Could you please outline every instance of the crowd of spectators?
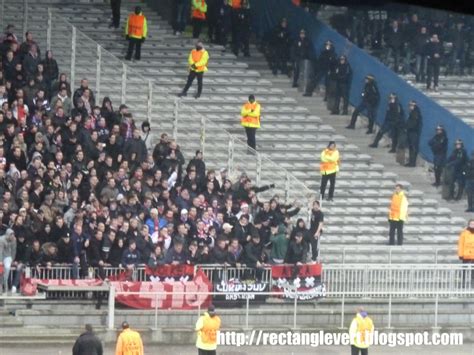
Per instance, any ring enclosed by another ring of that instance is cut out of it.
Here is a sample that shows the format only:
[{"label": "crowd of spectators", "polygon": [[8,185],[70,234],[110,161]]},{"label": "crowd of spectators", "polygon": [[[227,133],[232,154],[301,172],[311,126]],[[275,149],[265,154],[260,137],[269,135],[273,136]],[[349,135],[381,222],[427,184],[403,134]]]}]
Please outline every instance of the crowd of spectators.
[{"label": "crowd of spectators", "polygon": [[[473,30],[474,26],[473,17],[444,11],[394,5],[375,9],[349,8],[346,13],[333,16],[330,23],[335,29],[360,47],[368,50],[396,71],[405,74],[415,74],[417,82],[425,82],[431,77],[435,79],[441,67],[444,75],[463,75],[467,72],[472,75],[473,63],[474,39]],[[431,87],[429,81],[426,86]]]},{"label": "crowd of spectators", "polygon": [[[47,53],[44,60],[39,60],[39,47],[29,32],[21,45],[11,26],[6,31],[1,43],[2,66],[0,82],[1,109],[0,118],[0,265],[4,270],[4,291],[11,285],[14,292],[18,286],[20,273],[25,266],[51,268],[56,265],[71,265],[74,278],[87,277],[89,267],[95,267],[100,277],[104,277],[104,267],[109,266],[131,269],[142,263],[152,267],[164,264],[185,264],[212,263],[258,267],[268,263],[301,263],[317,260],[317,241],[322,232],[323,214],[315,202],[311,226],[307,226],[301,218],[294,228],[290,218],[299,214],[300,206],[283,203],[277,195],[267,201],[260,201],[257,193],[274,188],[274,185],[255,187],[247,175],[229,176],[225,167],[217,172],[207,169],[201,152],[197,151],[193,159],[186,162],[179,145],[164,132],[153,146],[149,138],[149,124],[145,122],[138,128],[128,107],[122,104],[115,111],[111,99],[104,97],[100,106],[93,90],[89,88],[87,79],[82,80],[79,88],[73,88],[66,75],[59,72],[51,53]],[[16,270],[10,282],[9,270]]]}]

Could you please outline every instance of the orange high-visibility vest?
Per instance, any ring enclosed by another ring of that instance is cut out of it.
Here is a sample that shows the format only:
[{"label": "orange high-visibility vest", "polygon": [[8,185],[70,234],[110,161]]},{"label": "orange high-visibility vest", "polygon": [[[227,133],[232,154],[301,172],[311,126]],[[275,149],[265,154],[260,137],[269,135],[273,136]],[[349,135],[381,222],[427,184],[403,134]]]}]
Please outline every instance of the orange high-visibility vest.
[{"label": "orange high-visibility vest", "polygon": [[192,14],[192,18],[201,19],[199,20],[204,20],[206,19],[207,5],[205,0],[193,0],[192,3],[192,10],[193,8]]},{"label": "orange high-visibility vest", "polygon": [[207,64],[209,59],[209,55],[207,51],[205,49],[199,50],[193,49],[190,54],[188,60],[188,62],[190,66],[194,64],[197,67],[194,69],[190,69],[198,72],[203,72],[207,71]]},{"label": "orange high-visibility vest", "polygon": [[128,24],[128,29],[127,33],[129,37],[138,38],[140,39],[144,37],[144,28],[145,16],[142,14],[137,15],[133,13],[129,15]]},{"label": "orange high-visibility vest", "polygon": [[468,229],[464,229],[461,233],[459,237],[458,244],[458,256],[461,258],[468,260],[474,260],[474,233],[471,233]]},{"label": "orange high-visibility vest", "polygon": [[256,101],[253,103],[247,102],[247,103],[243,105],[241,112],[241,124],[243,127],[256,128],[260,128],[260,104]]},{"label": "orange high-visibility vest", "polygon": [[233,9],[240,9],[242,6],[242,0],[231,0],[231,5]]},{"label": "orange high-visibility vest", "polygon": [[407,214],[408,202],[406,197],[403,191],[399,192],[401,193],[394,193],[392,196],[389,214],[389,220],[396,221],[405,221],[407,218]]},{"label": "orange high-visibility vest", "polygon": [[337,149],[335,150],[331,150],[327,148],[322,151],[321,156],[320,171],[322,175],[326,175],[336,173],[339,171],[339,153]]}]

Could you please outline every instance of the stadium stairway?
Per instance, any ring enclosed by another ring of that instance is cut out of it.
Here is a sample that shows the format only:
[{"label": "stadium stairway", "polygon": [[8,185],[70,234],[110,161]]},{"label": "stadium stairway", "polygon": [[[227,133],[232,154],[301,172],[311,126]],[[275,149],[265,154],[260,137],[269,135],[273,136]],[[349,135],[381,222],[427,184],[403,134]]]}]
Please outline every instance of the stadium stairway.
[{"label": "stadium stairway", "polygon": [[[178,141],[188,159],[200,145],[200,113],[212,119],[216,126],[206,128],[207,141],[205,159],[209,167],[219,168],[227,165],[227,142],[229,138],[224,129],[240,139],[245,140],[245,135],[239,124],[239,112],[249,93],[254,93],[263,106],[263,128],[257,133],[258,149],[283,168],[290,171],[316,194],[319,186],[318,156],[329,140],[337,141],[342,154],[343,165],[338,180],[335,201],[323,205],[327,218],[322,246],[322,262],[409,263],[457,262],[456,245],[458,234],[465,224],[465,218],[444,205],[436,194],[429,190],[416,173],[410,174],[390,162],[394,159],[382,154],[382,150],[367,151],[367,137],[357,137],[355,132],[345,132],[340,128],[348,119],[328,115],[320,98],[306,99],[289,87],[289,78],[272,77],[266,68],[263,57],[253,46],[250,59],[245,62],[215,45],[207,45],[211,58],[203,95],[198,101],[191,97],[181,99]],[[147,117],[147,84],[142,78],[151,79],[159,85],[159,92],[154,93],[152,112],[155,135],[165,130],[171,134],[174,108],[173,100],[165,93],[176,94],[183,87],[187,73],[186,59],[194,41],[187,35],[174,37],[168,24],[145,5],[141,4],[149,23],[149,35],[143,47],[141,61],[128,63],[140,72],[143,77],[127,75],[127,104],[139,122]],[[126,47],[121,30],[110,30],[108,26],[110,11],[107,4],[78,4],[64,2],[54,5],[52,39],[52,48],[62,71],[69,72],[71,45],[70,29],[61,17],[72,23],[77,27],[76,71],[74,88],[78,86],[80,78],[88,77],[91,87],[95,89],[96,58],[97,46],[90,39],[94,40],[117,57],[123,58]],[[409,190],[410,218],[405,228],[405,243],[404,247],[388,248],[387,243],[387,213],[390,196],[396,181],[402,181]],[[117,108],[122,96],[121,80],[122,72],[116,59],[110,56],[111,66],[102,64],[100,99],[109,95]],[[33,32],[44,53],[46,40],[49,0],[40,0],[28,5],[28,29]],[[5,0],[4,23],[19,23],[24,11],[14,0]],[[254,170],[256,162],[243,149],[234,153],[242,170]],[[261,183],[269,183],[283,175],[282,171],[270,164]],[[122,22],[129,11],[139,1],[122,1]],[[272,193],[284,194],[284,186],[278,186]]]}]

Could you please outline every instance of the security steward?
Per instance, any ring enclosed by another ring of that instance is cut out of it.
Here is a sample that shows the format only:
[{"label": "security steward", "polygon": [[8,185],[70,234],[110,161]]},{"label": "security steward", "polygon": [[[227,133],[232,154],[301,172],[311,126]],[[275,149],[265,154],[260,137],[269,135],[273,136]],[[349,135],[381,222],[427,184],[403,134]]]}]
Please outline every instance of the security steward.
[{"label": "security steward", "polygon": [[[458,241],[458,256],[460,260],[461,260],[463,264],[474,264],[474,219],[470,219],[467,227],[460,234]],[[465,282],[465,278],[467,270],[465,270],[463,274],[463,285]],[[474,275],[474,272],[471,270],[471,279]]]},{"label": "security steward", "polygon": [[406,124],[407,138],[408,142],[409,154],[409,162],[404,166],[411,167],[416,167],[416,161],[419,149],[419,143],[422,127],[422,118],[420,109],[417,105],[416,101],[412,100],[409,103],[409,111],[408,118]]},{"label": "security steward", "polygon": [[144,351],[143,344],[141,337],[139,333],[135,331],[130,329],[128,322],[122,322],[122,331],[119,336],[117,340],[116,349],[115,355],[144,355]]},{"label": "security steward", "polygon": [[135,49],[135,60],[140,60],[141,56],[141,45],[145,40],[147,36],[147,22],[146,18],[143,14],[140,6],[136,6],[134,12],[128,16],[127,22],[125,28],[125,34],[126,38],[129,42],[127,53],[125,60],[131,60],[134,49]]},{"label": "security steward", "polygon": [[336,175],[339,170],[340,157],[339,152],[336,147],[335,141],[330,141],[327,147],[321,152],[320,161],[321,159],[320,165],[321,181],[320,192],[321,200],[324,199],[326,187],[329,180],[330,183],[329,193],[327,200],[332,202],[334,194],[336,179]]},{"label": "security steward", "polygon": [[371,344],[371,338],[374,332],[374,326],[373,322],[366,311],[360,306],[356,315],[352,321],[350,326],[349,331],[351,346],[351,355],[368,355],[368,349]]},{"label": "security steward", "polygon": [[367,75],[365,78],[365,83],[363,91],[361,95],[362,96],[362,100],[358,106],[355,109],[352,115],[349,125],[345,128],[350,129],[355,129],[355,125],[357,121],[358,116],[362,111],[366,110],[369,123],[368,126],[367,134],[373,133],[373,128],[375,121],[376,114],[376,110],[380,100],[380,96],[377,84],[374,75]]},{"label": "security steward", "polygon": [[389,101],[384,122],[381,128],[378,132],[373,143],[369,147],[373,148],[377,148],[379,142],[385,133],[389,133],[392,143],[390,152],[395,154],[398,143],[399,132],[403,124],[403,120],[404,114],[403,109],[400,103],[396,94],[391,93],[389,97]]},{"label": "security steward", "polygon": [[203,78],[204,72],[208,71],[207,67],[209,59],[208,51],[204,49],[202,41],[198,41],[195,48],[190,53],[188,59],[189,69],[189,73],[186,84],[182,92],[178,96],[180,97],[187,96],[187,92],[191,86],[195,78],[197,77],[198,89],[194,97],[197,99],[201,96],[203,84]]},{"label": "security steward", "polygon": [[256,131],[260,126],[260,119],[261,107],[259,103],[255,99],[255,95],[249,95],[248,102],[243,105],[241,111],[241,124],[245,129],[247,137],[247,145],[254,150],[256,150]]},{"label": "security steward", "polygon": [[395,190],[392,196],[391,201],[389,213],[389,245],[395,245],[395,230],[397,233],[397,245],[403,245],[403,225],[407,218],[408,212],[408,201],[403,190],[403,186],[400,184],[395,185]]},{"label": "security steward", "polygon": [[207,6],[206,0],[192,0],[191,5],[192,3],[192,11],[191,13],[193,29],[193,38],[195,39],[199,38],[200,34],[201,34],[202,28],[206,20]]},{"label": "security steward", "polygon": [[215,355],[217,347],[217,335],[220,329],[221,323],[220,317],[216,315],[216,313],[214,305],[210,305],[207,310],[198,320],[195,327],[195,331],[197,332],[197,337],[196,346],[198,349],[198,355]]}]

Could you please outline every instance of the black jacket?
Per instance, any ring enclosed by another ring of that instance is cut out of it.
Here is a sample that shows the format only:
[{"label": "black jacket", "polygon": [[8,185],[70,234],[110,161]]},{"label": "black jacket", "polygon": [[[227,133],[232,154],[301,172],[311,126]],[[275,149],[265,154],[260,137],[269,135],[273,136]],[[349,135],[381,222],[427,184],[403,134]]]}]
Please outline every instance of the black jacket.
[{"label": "black jacket", "polygon": [[372,106],[376,106],[380,100],[380,96],[377,84],[374,80],[369,80],[366,84],[365,82],[364,89],[362,95],[365,102]]},{"label": "black jacket", "polygon": [[421,134],[422,124],[422,119],[421,112],[418,106],[415,106],[415,108],[409,112],[408,118],[406,123],[406,127],[407,133],[412,133]]},{"label": "black jacket", "polygon": [[[466,178],[468,180],[473,180],[474,182],[474,158],[470,158],[472,159],[468,161],[465,168]],[[18,247],[17,249],[17,256],[18,254]]]},{"label": "black jacket", "polygon": [[395,49],[400,49],[403,47],[404,43],[404,37],[401,29],[400,28],[395,32],[393,28],[389,28],[385,36],[385,41],[387,45],[387,47]]},{"label": "black jacket", "polygon": [[403,109],[398,100],[394,100],[396,101],[393,103],[389,103],[387,109],[385,118],[384,125],[389,125],[393,127],[401,127],[403,124],[403,118],[404,114]]},{"label": "black jacket", "polygon": [[351,80],[352,74],[352,70],[350,64],[349,64],[346,59],[345,63],[342,63],[338,62],[336,66],[336,78],[338,83],[341,84],[349,84]]},{"label": "black jacket", "polygon": [[441,59],[443,55],[443,48],[441,42],[432,42],[430,41],[427,45],[427,56],[428,60],[436,62],[440,62]]},{"label": "black jacket", "polygon": [[256,244],[252,243],[254,242],[250,242],[245,246],[244,251],[245,249],[243,262],[248,266],[253,267],[255,267],[257,262],[265,262],[264,258],[263,245],[262,243]]},{"label": "black jacket", "polygon": [[103,349],[101,341],[91,332],[86,332],[81,334],[74,344],[72,354],[75,355],[103,355]]},{"label": "black jacket", "polygon": [[428,33],[422,34],[424,33],[419,33],[415,36],[414,41],[414,45],[415,45],[414,49],[416,54],[421,55],[427,55],[428,46],[430,42]]},{"label": "black jacket", "polygon": [[428,143],[431,148],[432,151],[435,156],[441,156],[445,158],[447,154],[448,143],[448,139],[446,134],[444,130],[442,133],[438,134],[435,135]]},{"label": "black jacket", "polygon": [[293,42],[291,54],[292,54],[292,59],[296,61],[310,59],[311,57],[312,50],[311,43],[308,38],[301,39],[299,36],[298,39]]},{"label": "black jacket", "polygon": [[465,168],[467,161],[467,153],[464,147],[460,148],[458,148],[453,151],[449,157],[448,160],[447,166],[449,166],[453,167],[455,174],[459,175],[462,174]]},{"label": "black jacket", "polygon": [[306,260],[307,254],[309,249],[307,243],[303,240],[302,239],[301,243],[296,243],[296,241],[291,241],[288,247],[287,254],[285,259],[285,263],[294,264],[298,262],[304,263]]},{"label": "black jacket", "polygon": [[335,51],[333,46],[331,46],[329,50],[325,48],[323,50],[320,54],[317,61],[316,66],[321,72],[327,73],[335,64],[337,60]]}]

